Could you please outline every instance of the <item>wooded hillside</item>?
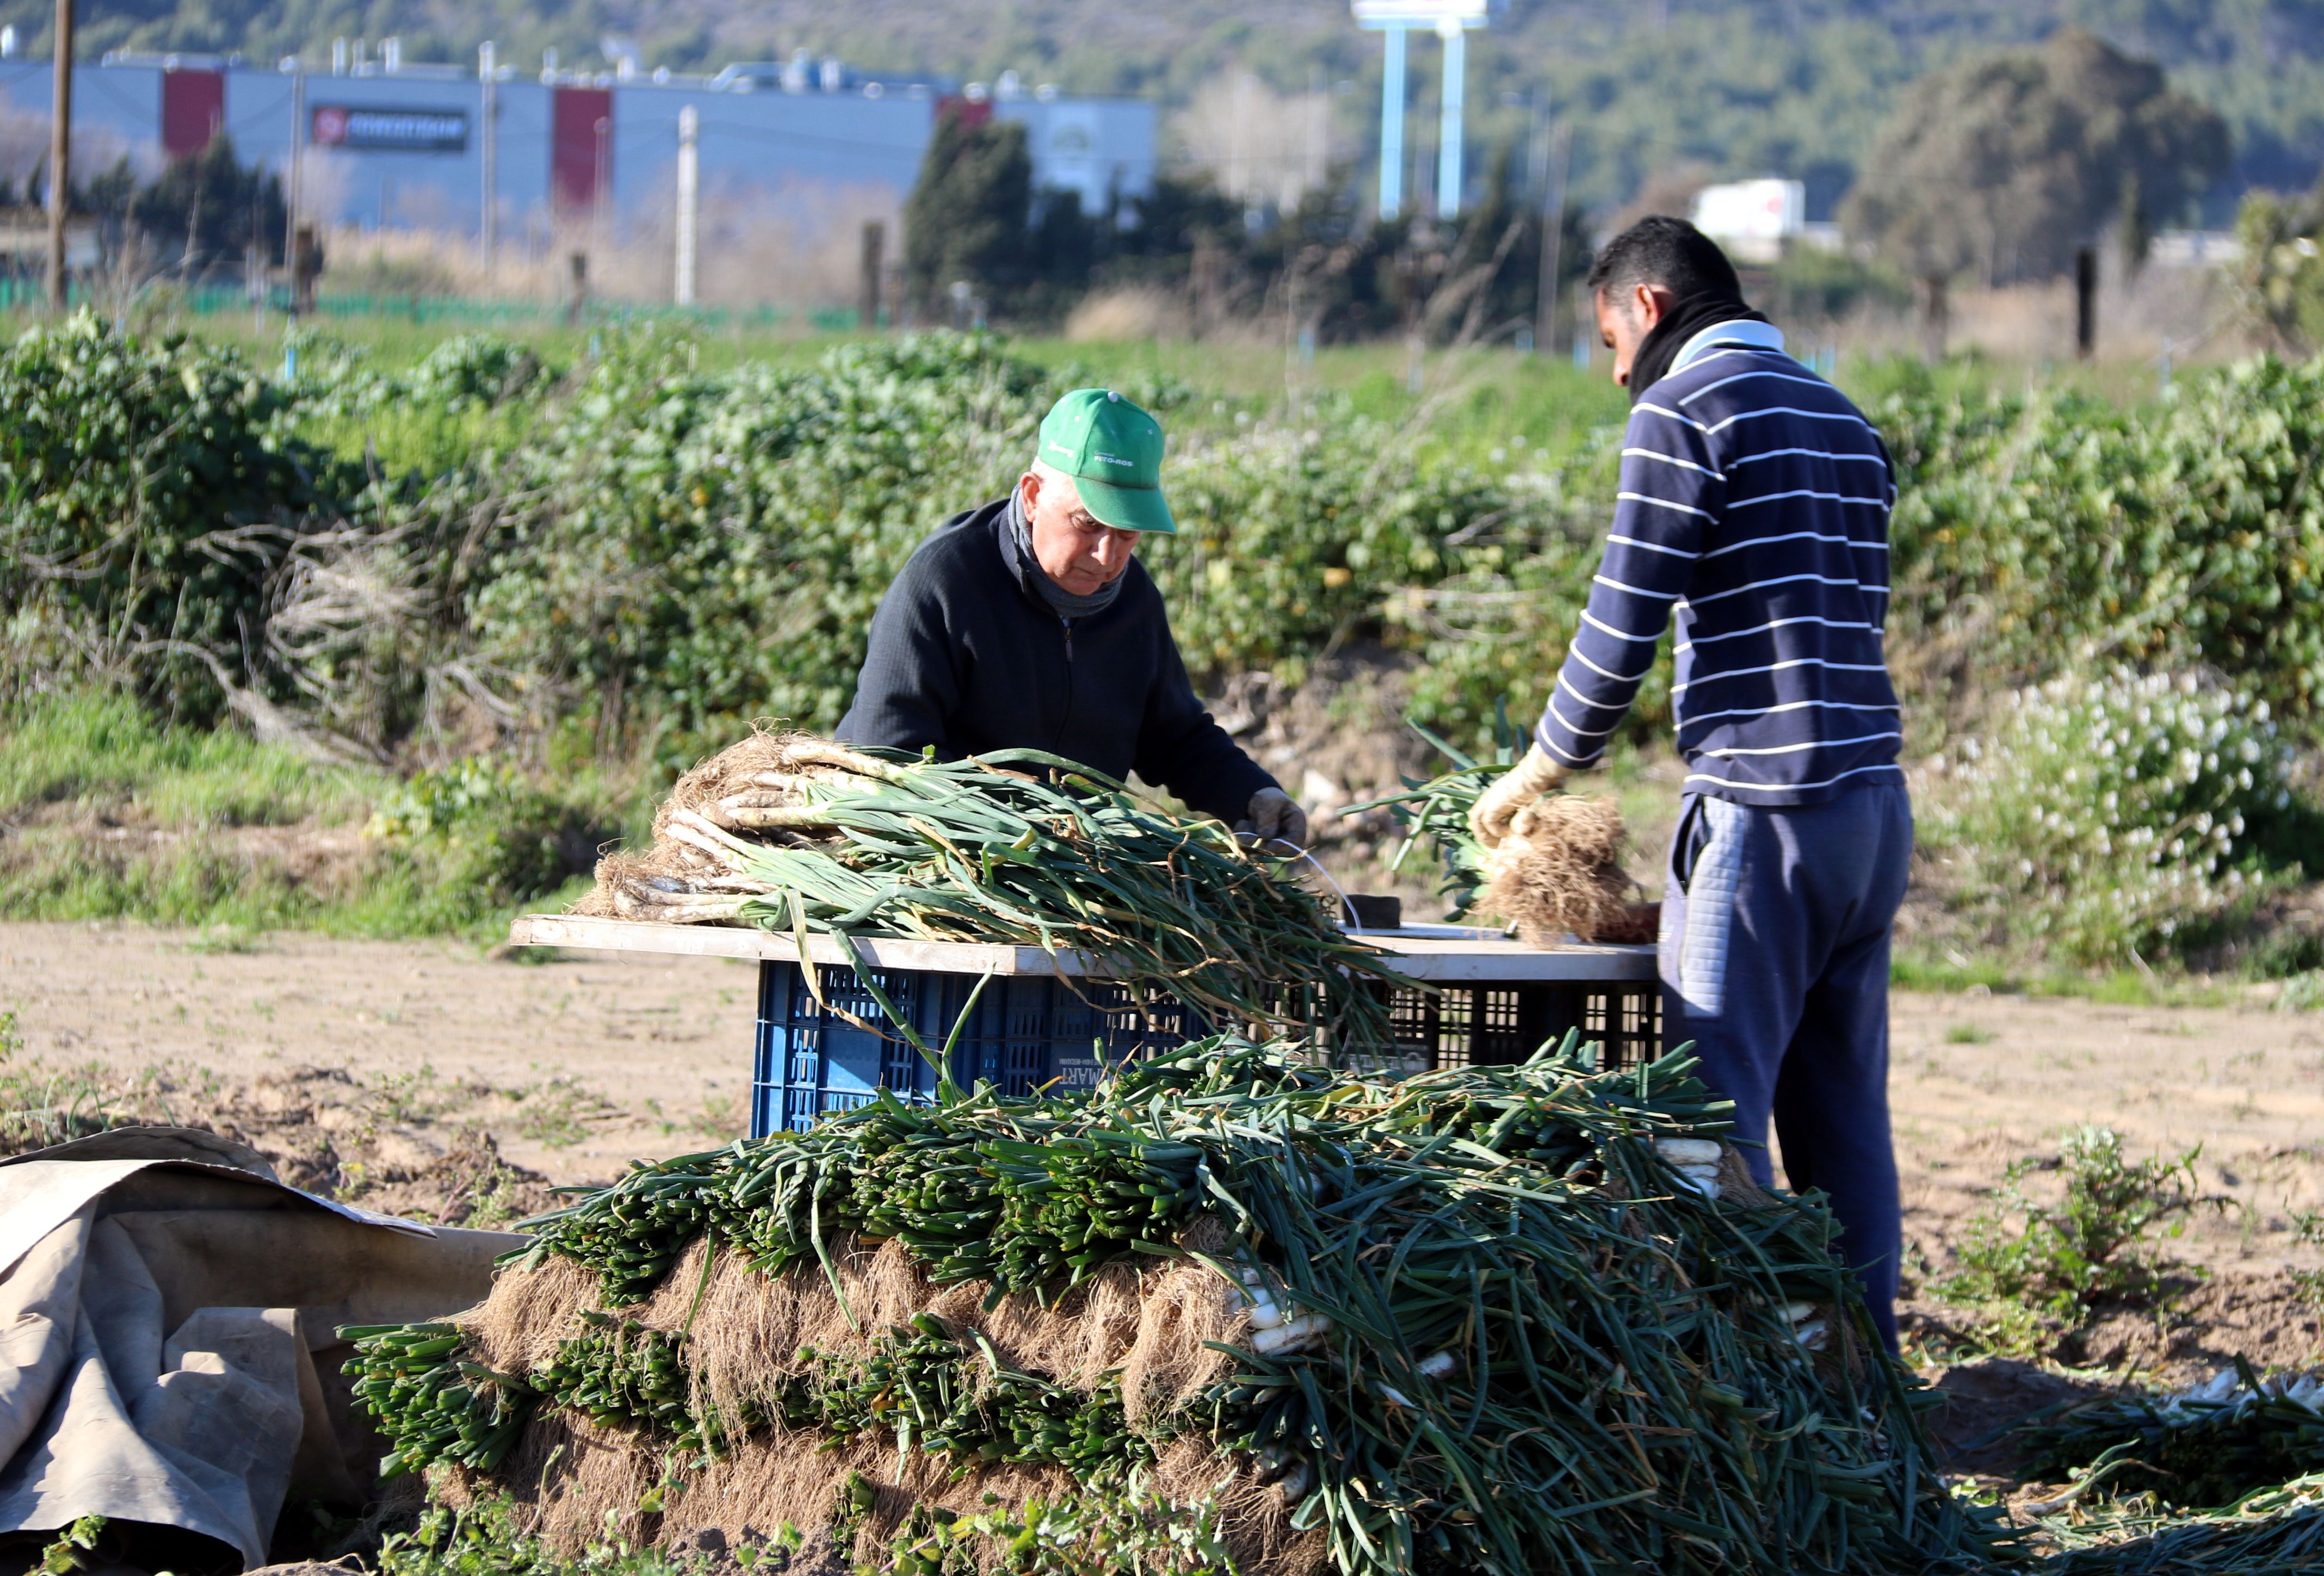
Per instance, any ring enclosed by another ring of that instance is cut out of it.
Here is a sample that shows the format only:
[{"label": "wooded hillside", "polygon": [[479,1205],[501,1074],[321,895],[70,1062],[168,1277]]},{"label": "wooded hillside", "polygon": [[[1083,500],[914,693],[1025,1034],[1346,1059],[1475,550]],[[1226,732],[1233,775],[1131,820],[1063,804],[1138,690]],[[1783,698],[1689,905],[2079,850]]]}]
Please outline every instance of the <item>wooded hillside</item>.
[{"label": "wooded hillside", "polygon": [[[1531,94],[1576,115],[1575,196],[1596,206],[1625,202],[1655,172],[1691,171],[1712,178],[1781,171],[1806,179],[1819,213],[1844,191],[1905,81],[1969,53],[2036,39],[2063,24],[2085,24],[2129,51],[2158,60],[2178,85],[2226,115],[2236,144],[2235,176],[2211,204],[2210,218],[2224,219],[2237,187],[2306,188],[2324,165],[2324,4],[2317,0],[1514,0],[1487,40],[1471,48],[1471,124],[1487,144],[1524,134]],[[1176,106],[1189,103],[1204,81],[1239,64],[1286,93],[1342,84],[1339,108],[1351,146],[1370,146],[1361,133],[1376,102],[1379,43],[1354,30],[1343,0],[1176,0],[1160,7],[1100,5],[1089,0],[81,0],[85,49],[239,51],[258,60],[297,51],[322,60],[333,37],[401,37],[406,60],[467,60],[486,37],[527,68],[549,46],[571,67],[602,63],[607,35],[632,42],[644,64],[682,69],[733,60],[781,58],[800,46],[872,67],[989,78],[1008,68],[1077,91],[1152,92]],[[0,0],[0,23],[14,23],[30,52],[45,53],[51,0]],[[1415,106],[1425,114],[1434,104],[1434,49],[1415,46]]]}]

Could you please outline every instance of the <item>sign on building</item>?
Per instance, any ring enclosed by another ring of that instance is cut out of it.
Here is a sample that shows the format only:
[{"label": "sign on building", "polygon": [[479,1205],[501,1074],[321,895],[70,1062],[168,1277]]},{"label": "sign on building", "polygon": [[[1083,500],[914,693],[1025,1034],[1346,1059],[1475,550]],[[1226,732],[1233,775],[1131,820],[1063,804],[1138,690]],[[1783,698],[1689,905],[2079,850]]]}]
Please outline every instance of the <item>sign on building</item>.
[{"label": "sign on building", "polygon": [[311,142],[318,147],[397,152],[464,152],[467,148],[469,120],[466,111],[318,105],[311,114]]},{"label": "sign on building", "polygon": [[1692,219],[1697,227],[1722,244],[1737,259],[1757,263],[1773,262],[1780,256],[1784,241],[1803,235],[1806,210],[1804,183],[1784,179],[1761,179],[1704,187],[1694,200]]}]

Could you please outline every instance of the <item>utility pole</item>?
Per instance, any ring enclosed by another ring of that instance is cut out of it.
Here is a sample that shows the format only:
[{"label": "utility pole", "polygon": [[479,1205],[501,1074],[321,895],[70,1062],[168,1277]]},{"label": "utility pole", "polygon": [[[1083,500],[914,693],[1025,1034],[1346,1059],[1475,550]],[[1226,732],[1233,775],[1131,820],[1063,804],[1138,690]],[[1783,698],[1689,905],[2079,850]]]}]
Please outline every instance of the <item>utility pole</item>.
[{"label": "utility pole", "polygon": [[51,309],[60,314],[67,307],[67,227],[70,171],[70,132],[74,40],[74,0],[57,0],[55,14],[55,49],[52,130],[48,177],[49,235],[47,291]]},{"label": "utility pole", "polygon": [[1385,51],[1382,96],[1378,207],[1379,219],[1387,222],[1398,217],[1402,205],[1402,168],[1404,157],[1404,124],[1407,93],[1406,72],[1406,28],[1391,24],[1384,29]]},{"label": "utility pole", "polygon": [[289,149],[288,190],[286,206],[285,263],[294,276],[293,300],[298,296],[295,277],[298,262],[297,240],[301,215],[303,151],[308,134],[305,103],[305,74],[303,58],[294,57],[290,95],[290,136]]},{"label": "utility pole", "polygon": [[480,233],[481,251],[487,281],[494,279],[496,272],[497,226],[496,136],[496,52],[494,41],[487,41],[479,45],[480,114],[479,141],[481,162],[482,206]]},{"label": "utility pole", "polygon": [[864,222],[861,235],[859,327],[865,331],[876,331],[880,326],[884,263],[885,226],[881,220],[873,219]]},{"label": "utility pole", "polygon": [[2077,250],[2075,257],[2076,300],[2076,346],[2078,357],[2086,362],[2094,359],[2098,332],[2098,257],[2095,246],[2084,245]]},{"label": "utility pole", "polygon": [[1310,68],[1309,144],[1303,193],[1323,189],[1329,178],[1330,112],[1331,103],[1328,82],[1320,66]]},{"label": "utility pole", "polygon": [[1541,267],[1537,289],[1536,345],[1545,355],[1554,343],[1562,264],[1563,219],[1572,143],[1572,123],[1561,121],[1554,133],[1544,193]]},{"label": "utility pole", "polygon": [[610,117],[599,117],[595,124],[595,160],[593,174],[593,244],[602,248],[607,244],[609,207],[611,199],[609,154],[611,125]]},{"label": "utility pole", "polygon": [[678,150],[677,168],[674,302],[681,307],[694,305],[696,296],[698,186],[698,110],[691,104],[681,106],[678,118]]},{"label": "utility pole", "polygon": [[1437,186],[1437,217],[1443,220],[1457,219],[1462,207],[1464,180],[1463,159],[1465,95],[1465,26],[1461,16],[1446,16],[1436,24],[1443,50]]}]

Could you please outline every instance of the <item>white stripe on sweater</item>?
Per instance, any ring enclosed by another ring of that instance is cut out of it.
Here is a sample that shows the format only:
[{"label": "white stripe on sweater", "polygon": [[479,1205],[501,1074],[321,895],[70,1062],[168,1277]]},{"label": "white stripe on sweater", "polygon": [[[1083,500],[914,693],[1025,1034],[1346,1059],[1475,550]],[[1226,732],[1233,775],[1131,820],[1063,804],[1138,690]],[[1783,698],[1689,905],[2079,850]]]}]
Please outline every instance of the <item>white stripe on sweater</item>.
[{"label": "white stripe on sweater", "polygon": [[1883,465],[1885,471],[1886,463],[1878,453],[1846,453],[1796,447],[1770,449],[1735,456],[1727,463],[1730,467],[1777,457],[1796,456],[1824,459],[1835,462],[1871,463]]},{"label": "white stripe on sweater", "polygon": [[1861,417],[1851,412],[1833,412],[1812,410],[1785,407],[1765,407],[1740,412],[1714,425],[1701,429],[1708,436],[1712,436],[1738,421],[1775,415],[1790,415],[1813,419],[1851,422],[1868,432],[1874,430]]},{"label": "white stripe on sweater", "polygon": [[1568,649],[1573,657],[1603,677],[1619,684],[1636,684],[1641,682],[1652,666],[1652,652],[1648,654],[1648,667],[1636,674],[1626,675],[1612,671],[1594,662],[1577,641]]},{"label": "white stripe on sweater", "polygon": [[1609,544],[1618,544],[1643,548],[1665,555],[1692,559],[1704,555],[1628,536],[1609,533],[1608,539]]},{"label": "white stripe on sweater", "polygon": [[1670,602],[1676,600],[1684,594],[1678,592],[1659,592],[1631,586],[1611,579],[1600,574],[1593,576],[1593,582],[1628,594]]},{"label": "white stripe on sweater", "polygon": [[1852,671],[1886,672],[1886,663],[1855,664],[1831,661],[1821,658],[1797,658],[1757,668],[1737,669],[1726,669],[1705,675],[1699,680],[1691,680],[1673,685],[1671,692],[1674,697],[1700,683],[1708,684],[1740,677],[1809,667],[1821,668],[1831,671]]},{"label": "white stripe on sweater", "polygon": [[1850,586],[1868,593],[1887,594],[1886,587],[1869,586],[1853,578],[1832,577],[1812,574],[1803,574],[1763,580],[1692,598],[1692,604],[1697,606],[1751,592],[1785,584],[1810,582],[1836,586]]},{"label": "white stripe on sweater", "polygon": [[1854,549],[1886,552],[1891,549],[1886,542],[1863,542],[1848,536],[1810,531],[1797,531],[1775,535],[1752,538],[1703,552],[1701,557],[1707,559],[1759,546],[1794,540],[1809,540],[1845,545]]},{"label": "white stripe on sweater", "polygon": [[1689,404],[1719,389],[1737,382],[1757,377],[1771,378],[1800,383],[1831,387],[1823,379],[1811,375],[1803,376],[1779,372],[1770,368],[1753,368],[1708,384],[1681,399],[1681,404]]},{"label": "white stripe on sweater", "polygon": [[1638,457],[1655,461],[1698,473],[1723,482],[1726,478],[1722,474],[1683,457],[1662,454],[1656,451],[1637,447],[1625,447],[1621,452],[1621,457]]},{"label": "white stripe on sweater", "polygon": [[1668,621],[1665,609],[1662,620],[1653,631],[1641,633],[1629,633],[1618,630],[1594,616],[1585,607],[1581,615],[1582,622],[1614,639],[1628,642],[1646,641],[1650,642],[1658,641]]},{"label": "white stripe on sweater", "polygon": [[1692,515],[1707,520],[1714,518],[1709,512],[1685,504],[1631,492],[1618,492],[1618,502],[1628,502],[1655,506]]},{"label": "white stripe on sweater", "polygon": [[1756,718],[1803,709],[1848,710],[1881,714],[1898,714],[1899,706],[1893,705],[1873,705],[1828,699],[1808,699],[1755,708],[1741,708],[1689,716],[1682,726],[1689,728],[1726,719],[1744,717]]},{"label": "white stripe on sweater", "polygon": [[1884,499],[1861,497],[1803,488],[1788,492],[1730,500],[1727,507],[1733,509],[1794,499],[1806,498],[1880,509],[1887,507]]},{"label": "white stripe on sweater", "polygon": [[1698,751],[1701,755],[1717,757],[1723,759],[1794,754],[1813,750],[1832,749],[1893,739],[1901,739],[1901,732],[1889,731],[1842,739],[1821,739],[1784,745],[1762,747],[1727,747],[1707,748]]},{"label": "white stripe on sweater", "polygon": [[1836,630],[1875,631],[1880,627],[1868,622],[1851,622],[1830,620],[1819,615],[1797,615],[1775,620],[1742,629],[1710,634],[1697,634],[1677,643],[1676,650],[1691,650],[1694,645],[1723,641],[1769,631],[1794,624],[1815,624]]},{"label": "white stripe on sweater", "polygon": [[1708,434],[1708,429],[1700,422],[1682,413],[1659,405],[1641,401],[1635,409],[1634,415],[1643,413],[1661,416],[1677,421],[1700,432]]},{"label": "white stripe on sweater", "polygon": [[1561,695],[1568,696],[1592,711],[1618,710],[1615,726],[1618,724],[1620,712],[1628,708],[1612,708],[1589,702],[1562,682],[1554,688],[1549,709],[1568,730],[1580,738],[1602,738],[1613,731],[1612,726],[1598,729],[1585,729],[1575,724],[1571,718],[1556,709],[1556,698]]},{"label": "white stripe on sweater", "polygon": [[1901,781],[1903,775],[1902,769],[1895,761],[1886,761],[1856,768],[1817,781],[1803,782],[1758,782],[1722,778],[1702,772],[1691,772],[1684,781],[1689,784],[1700,781],[1721,787],[1770,793],[1793,793],[1829,787],[1851,778],[1871,772],[1887,771],[1895,773]]}]

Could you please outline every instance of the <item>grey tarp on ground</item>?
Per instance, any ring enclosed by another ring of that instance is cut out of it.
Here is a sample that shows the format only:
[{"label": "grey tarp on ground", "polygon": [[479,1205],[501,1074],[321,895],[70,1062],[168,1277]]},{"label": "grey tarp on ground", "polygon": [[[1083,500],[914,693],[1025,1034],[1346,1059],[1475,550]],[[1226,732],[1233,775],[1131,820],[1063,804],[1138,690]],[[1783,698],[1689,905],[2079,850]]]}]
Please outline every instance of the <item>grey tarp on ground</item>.
[{"label": "grey tarp on ground", "polygon": [[430,1228],[320,1201],[275,1182],[254,1155],[209,1134],[130,1129],[0,1163],[0,1532],[57,1530],[87,1515],[183,1528],[236,1548],[248,1566],[263,1564],[278,1511],[293,1486],[341,1504],[357,1499],[370,1474],[370,1442],[337,1374],[337,1325],[436,1318],[472,1306],[488,1293],[493,1257],[523,1240],[508,1233]]}]

